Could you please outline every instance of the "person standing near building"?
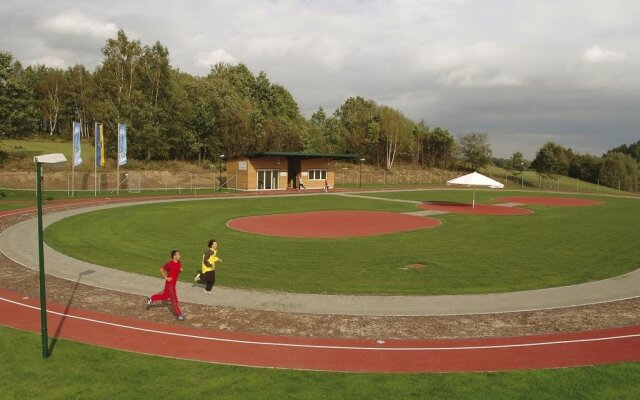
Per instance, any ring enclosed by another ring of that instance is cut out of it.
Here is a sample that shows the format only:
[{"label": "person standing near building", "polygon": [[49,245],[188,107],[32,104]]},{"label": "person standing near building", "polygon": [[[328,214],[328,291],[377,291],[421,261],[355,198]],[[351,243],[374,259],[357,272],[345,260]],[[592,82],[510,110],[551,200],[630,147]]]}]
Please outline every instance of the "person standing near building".
[{"label": "person standing near building", "polygon": [[306,188],[304,184],[302,176],[300,174],[299,179],[298,190],[305,189],[306,191]]},{"label": "person standing near building", "polygon": [[172,306],[172,310],[177,319],[181,321],[185,319],[186,315],[182,313],[181,309],[179,307],[176,286],[179,276],[183,269],[180,261],[181,255],[178,249],[171,252],[171,260],[159,269],[165,280],[164,292],[153,295],[147,298],[147,310],[154,302],[170,300]]},{"label": "person standing near building", "polygon": [[215,283],[215,271],[216,263],[221,263],[223,260],[217,257],[218,242],[214,239],[211,239],[208,243],[208,248],[203,255],[201,266],[201,272],[197,274],[194,280],[197,282],[204,282],[206,285],[204,291],[206,293],[211,293],[213,287]]}]

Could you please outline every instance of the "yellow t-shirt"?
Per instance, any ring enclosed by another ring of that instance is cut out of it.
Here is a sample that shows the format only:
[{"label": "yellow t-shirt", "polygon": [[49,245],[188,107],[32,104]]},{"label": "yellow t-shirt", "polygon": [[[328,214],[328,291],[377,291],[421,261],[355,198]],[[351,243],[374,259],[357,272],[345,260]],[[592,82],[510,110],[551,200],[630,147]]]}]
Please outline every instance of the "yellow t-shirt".
[{"label": "yellow t-shirt", "polygon": [[217,254],[217,250],[215,250],[207,249],[202,258],[201,272],[204,273],[215,270],[215,263],[220,260],[219,259],[216,255]]}]

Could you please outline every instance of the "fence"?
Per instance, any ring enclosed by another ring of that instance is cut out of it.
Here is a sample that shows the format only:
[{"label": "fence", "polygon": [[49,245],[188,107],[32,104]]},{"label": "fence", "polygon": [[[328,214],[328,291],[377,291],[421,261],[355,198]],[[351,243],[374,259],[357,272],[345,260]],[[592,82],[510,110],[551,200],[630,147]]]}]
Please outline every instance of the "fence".
[{"label": "fence", "polygon": [[335,186],[342,186],[365,185],[367,186],[376,185],[432,185],[443,184],[448,180],[460,175],[456,171],[436,170],[407,170],[390,172],[367,169],[360,170],[358,169],[342,169],[335,171]]},{"label": "fence", "polygon": [[[47,171],[44,175],[43,189],[53,191],[66,191],[70,195],[75,192],[91,192],[96,194],[107,195],[115,192],[119,182],[119,190],[128,193],[137,193],[141,191],[175,191],[179,193],[205,191],[216,191],[223,187],[246,191],[246,181],[241,182],[235,174],[212,172],[195,173],[175,171],[121,171],[119,178],[115,171],[111,172],[75,172],[75,177],[68,171]],[[391,172],[369,169],[343,168],[335,171],[335,187],[380,186],[416,186],[443,185],[448,180],[460,175],[461,171],[429,170],[404,170]],[[504,183],[506,189],[534,189],[586,192],[597,192],[621,188],[609,188],[566,177],[543,177],[529,173],[522,181],[523,175],[516,177],[509,174],[489,176]],[[35,190],[35,172],[22,172],[0,172],[0,187],[7,189],[20,189]]]},{"label": "fence", "polygon": [[[54,191],[66,191],[70,196],[75,192],[91,192],[104,195],[113,193],[117,190],[129,193],[138,193],[143,190],[167,191],[171,190],[178,191],[219,190],[221,182],[226,180],[224,173],[197,173],[165,171],[121,171],[118,177],[116,172],[100,172],[96,174],[89,172],[47,171],[43,177],[43,186],[45,190]],[[33,190],[35,186],[35,171],[33,172],[6,172],[0,173],[0,187],[10,189],[23,189]]]}]

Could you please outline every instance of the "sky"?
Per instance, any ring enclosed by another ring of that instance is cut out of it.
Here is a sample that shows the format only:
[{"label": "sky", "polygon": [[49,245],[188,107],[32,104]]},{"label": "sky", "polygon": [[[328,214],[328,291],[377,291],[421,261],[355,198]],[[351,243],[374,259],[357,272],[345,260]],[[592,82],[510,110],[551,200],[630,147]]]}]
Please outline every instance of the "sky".
[{"label": "sky", "polygon": [[121,29],[147,46],[159,41],[170,50],[171,65],[193,75],[206,75],[216,62],[243,63],[256,74],[263,70],[272,82],[288,88],[307,118],[321,106],[330,114],[351,96],[361,96],[400,111],[415,122],[423,120],[431,127],[445,127],[455,136],[472,132],[487,132],[494,156],[507,158],[519,150],[530,160],[544,143],[551,141],[581,153],[600,155],[609,149],[640,140],[640,2],[633,0],[527,0],[462,0],[354,1],[344,0],[222,1],[116,0],[68,1],[2,0],[0,7],[0,50],[9,52],[24,65],[37,64],[66,68],[80,62],[92,70],[102,62],[101,47]]}]

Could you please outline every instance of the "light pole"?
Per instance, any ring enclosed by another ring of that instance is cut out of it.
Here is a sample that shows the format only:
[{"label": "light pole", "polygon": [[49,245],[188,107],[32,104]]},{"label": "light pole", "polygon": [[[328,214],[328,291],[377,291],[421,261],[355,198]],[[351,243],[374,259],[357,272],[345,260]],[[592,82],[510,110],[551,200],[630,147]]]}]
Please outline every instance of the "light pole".
[{"label": "light pole", "polygon": [[223,161],[225,157],[222,153],[219,157],[219,162],[220,160],[219,167],[219,187],[218,191],[221,192],[222,186],[222,175]]},{"label": "light pole", "polygon": [[362,185],[362,165],[365,160],[364,158],[360,158],[359,176],[359,185],[360,189]]},{"label": "light pole", "polygon": [[41,316],[42,357],[45,359],[49,357],[48,342],[47,320],[46,309],[46,294],[45,285],[44,262],[43,237],[42,206],[42,174],[43,164],[55,164],[67,161],[64,155],[59,153],[43,155],[33,157],[36,164],[36,181],[38,221],[38,243],[39,265],[40,306]]},{"label": "light pole", "polygon": [[521,189],[523,189],[524,170],[524,164],[525,163],[521,162]]}]

